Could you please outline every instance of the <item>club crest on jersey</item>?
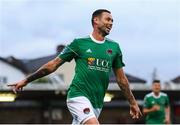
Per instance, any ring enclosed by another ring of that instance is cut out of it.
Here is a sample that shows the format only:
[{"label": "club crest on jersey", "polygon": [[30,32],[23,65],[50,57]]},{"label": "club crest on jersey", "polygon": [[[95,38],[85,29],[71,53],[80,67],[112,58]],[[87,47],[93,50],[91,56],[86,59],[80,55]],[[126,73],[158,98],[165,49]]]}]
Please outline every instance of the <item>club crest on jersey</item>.
[{"label": "club crest on jersey", "polygon": [[84,114],[89,114],[90,113],[90,109],[88,108],[86,108],[83,110]]},{"label": "club crest on jersey", "polygon": [[107,52],[108,54],[112,54],[112,49],[108,49]]}]

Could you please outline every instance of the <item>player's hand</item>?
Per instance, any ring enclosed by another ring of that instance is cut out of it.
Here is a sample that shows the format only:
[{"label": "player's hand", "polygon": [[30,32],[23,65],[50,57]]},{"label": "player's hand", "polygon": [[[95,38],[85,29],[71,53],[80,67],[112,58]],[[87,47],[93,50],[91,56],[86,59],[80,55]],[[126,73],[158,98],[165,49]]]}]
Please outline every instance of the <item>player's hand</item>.
[{"label": "player's hand", "polygon": [[159,111],[160,110],[160,106],[159,105],[155,105],[152,107],[152,111]]},{"label": "player's hand", "polygon": [[7,86],[11,87],[14,93],[15,93],[16,95],[17,91],[22,91],[23,87],[27,85],[26,84],[22,79],[22,81],[12,84],[8,84]]},{"label": "player's hand", "polygon": [[130,105],[130,114],[133,120],[134,119],[139,119],[140,117],[141,115],[142,117],[142,114],[139,108],[138,104],[132,104],[134,105]]}]

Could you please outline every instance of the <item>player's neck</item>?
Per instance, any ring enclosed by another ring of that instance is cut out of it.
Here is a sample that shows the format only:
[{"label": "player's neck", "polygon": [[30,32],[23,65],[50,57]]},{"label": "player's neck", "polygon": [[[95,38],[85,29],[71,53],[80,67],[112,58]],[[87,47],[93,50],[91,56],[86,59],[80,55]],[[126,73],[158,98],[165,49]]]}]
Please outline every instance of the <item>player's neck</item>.
[{"label": "player's neck", "polygon": [[98,32],[94,30],[92,33],[93,38],[97,40],[98,41],[103,41],[105,38],[103,35]]},{"label": "player's neck", "polygon": [[161,92],[153,92],[156,97],[158,97],[160,93]]}]

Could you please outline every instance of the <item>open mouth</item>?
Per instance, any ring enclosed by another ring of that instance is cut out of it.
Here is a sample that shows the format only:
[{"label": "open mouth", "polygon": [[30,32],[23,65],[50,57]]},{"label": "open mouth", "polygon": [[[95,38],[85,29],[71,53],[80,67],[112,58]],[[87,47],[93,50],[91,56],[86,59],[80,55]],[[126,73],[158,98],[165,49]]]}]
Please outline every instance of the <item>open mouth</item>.
[{"label": "open mouth", "polygon": [[111,29],[111,27],[105,27],[110,31]]}]

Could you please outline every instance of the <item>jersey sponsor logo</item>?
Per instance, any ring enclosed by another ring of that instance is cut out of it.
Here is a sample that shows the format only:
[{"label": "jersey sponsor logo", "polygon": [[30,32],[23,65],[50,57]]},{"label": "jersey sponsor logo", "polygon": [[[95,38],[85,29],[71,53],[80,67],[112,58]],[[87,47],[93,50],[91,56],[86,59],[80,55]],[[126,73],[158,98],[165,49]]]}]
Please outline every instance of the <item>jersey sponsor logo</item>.
[{"label": "jersey sponsor logo", "polygon": [[109,64],[109,61],[100,59],[97,59],[96,64],[98,66],[99,66],[103,67],[108,68]]},{"label": "jersey sponsor logo", "polygon": [[103,59],[99,59],[90,57],[90,58],[87,59],[87,61],[89,65],[88,64],[89,69],[97,70],[107,72],[109,72],[110,68],[110,62],[107,60]]},{"label": "jersey sponsor logo", "polygon": [[90,108],[86,108],[83,110],[84,114],[89,114],[90,112]]},{"label": "jersey sponsor logo", "polygon": [[92,53],[91,49],[87,49],[86,52],[88,53]]}]

